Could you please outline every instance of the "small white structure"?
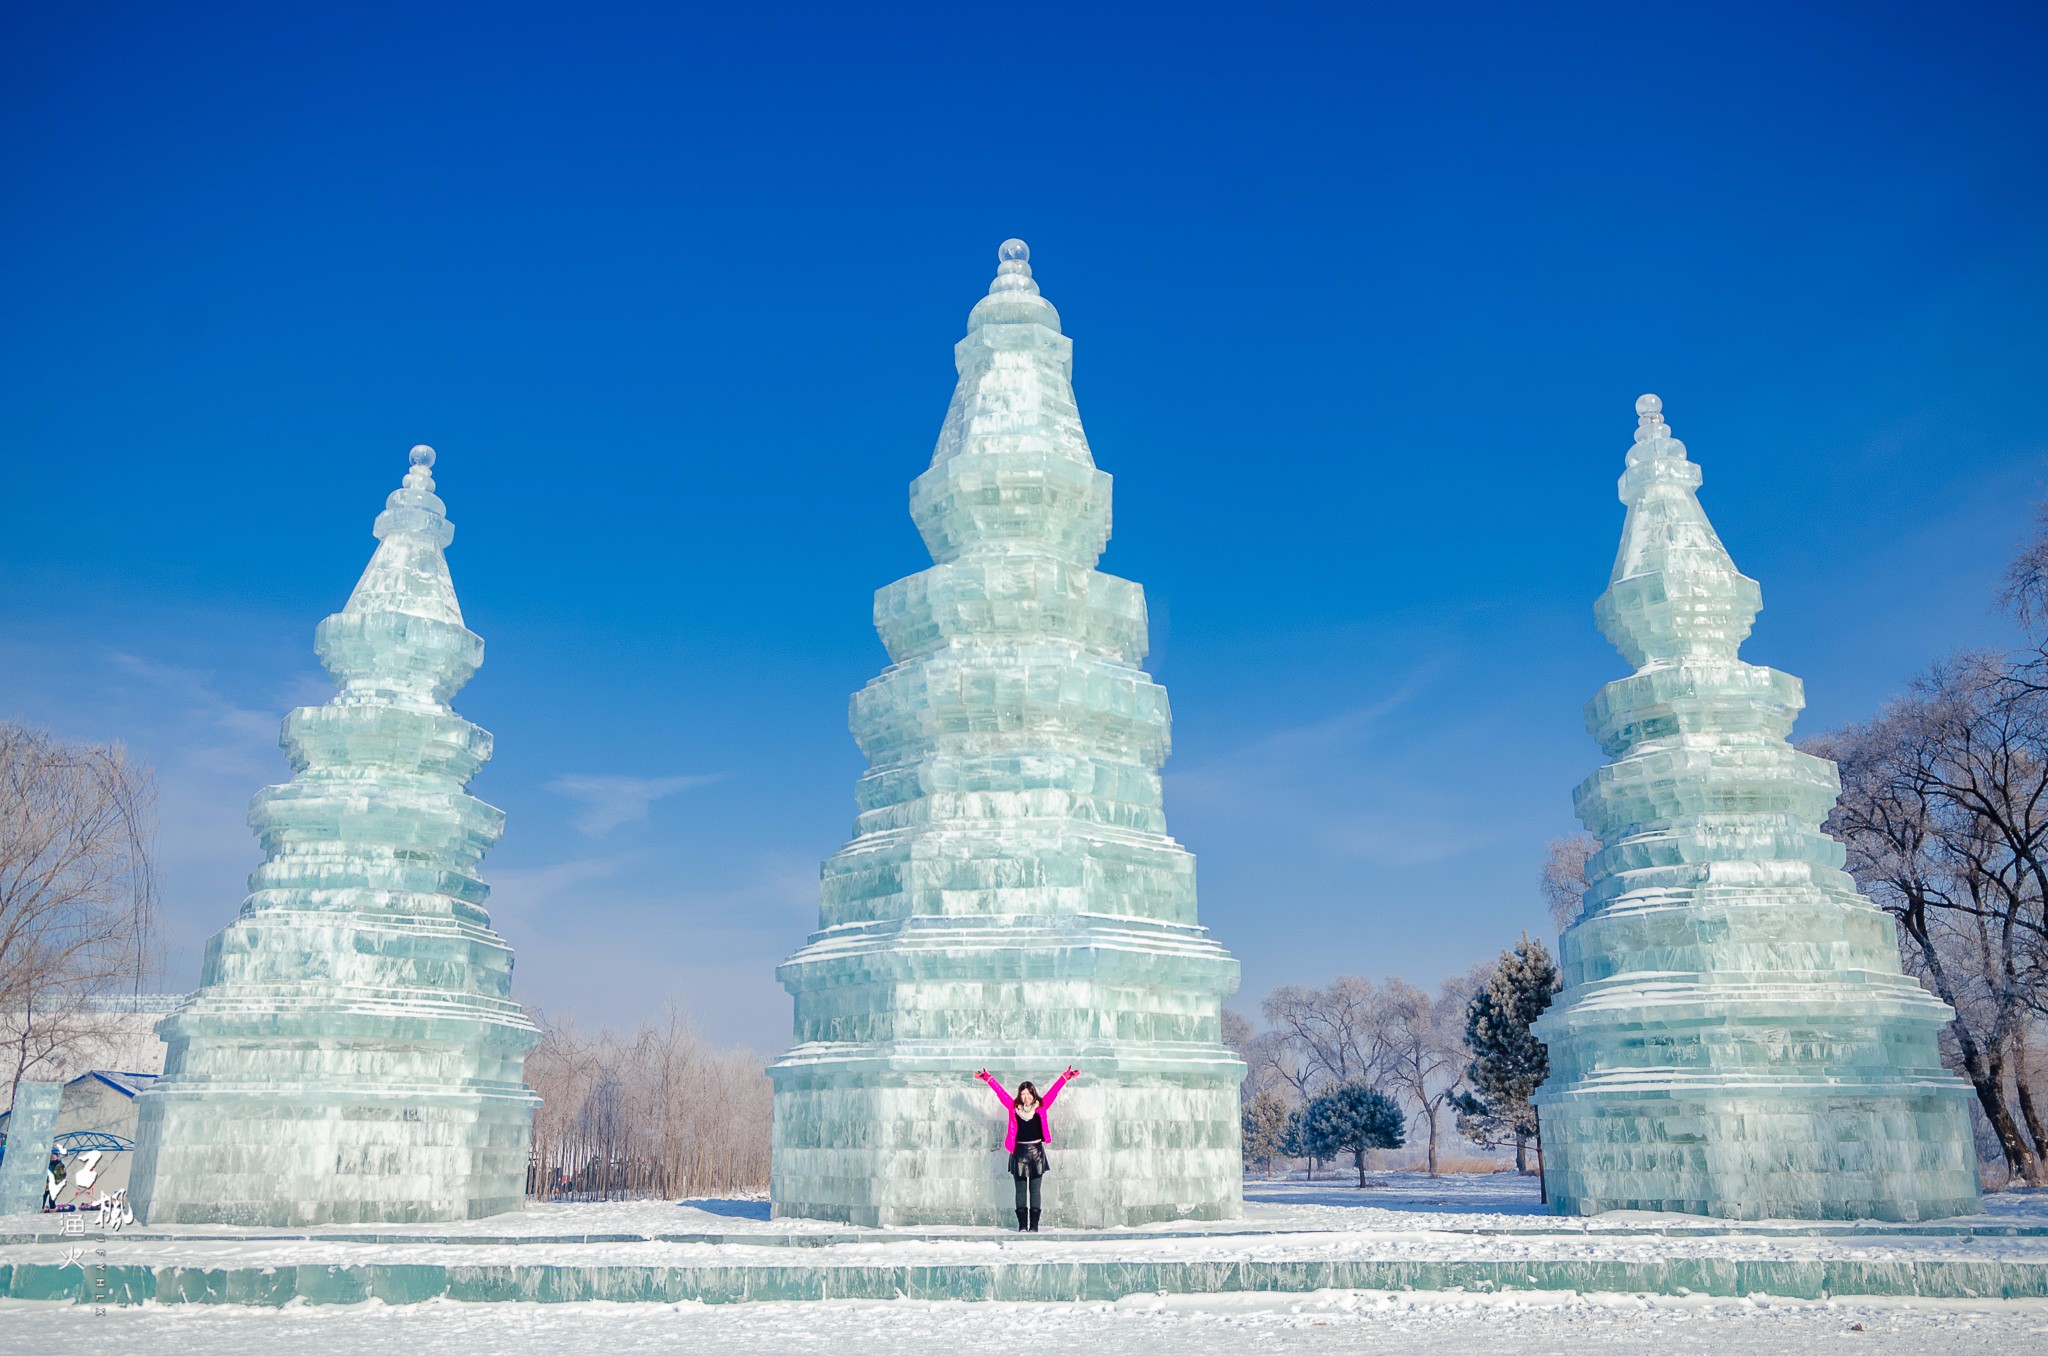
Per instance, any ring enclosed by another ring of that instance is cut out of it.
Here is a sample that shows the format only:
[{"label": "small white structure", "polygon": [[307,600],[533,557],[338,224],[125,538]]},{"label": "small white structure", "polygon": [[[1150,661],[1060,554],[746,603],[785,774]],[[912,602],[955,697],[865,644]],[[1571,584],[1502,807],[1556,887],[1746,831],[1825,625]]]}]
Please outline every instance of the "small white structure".
[{"label": "small white structure", "polygon": [[[104,1193],[114,1193],[127,1186],[132,1164],[137,1121],[136,1095],[155,1082],[159,1073],[93,1069],[63,1083],[58,1106],[54,1144],[67,1173],[56,1204],[82,1206]],[[13,1118],[11,1112],[0,1114],[0,1136],[4,1136]]]}]

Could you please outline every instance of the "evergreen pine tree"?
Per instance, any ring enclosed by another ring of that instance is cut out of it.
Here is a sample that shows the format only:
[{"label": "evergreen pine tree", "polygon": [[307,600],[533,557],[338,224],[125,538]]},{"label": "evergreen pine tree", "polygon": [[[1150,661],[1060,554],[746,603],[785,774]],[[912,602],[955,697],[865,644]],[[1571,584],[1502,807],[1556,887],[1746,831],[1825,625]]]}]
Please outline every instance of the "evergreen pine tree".
[{"label": "evergreen pine tree", "polygon": [[1269,1090],[1258,1093],[1244,1104],[1242,1114],[1243,1155],[1249,1161],[1264,1162],[1267,1175],[1271,1176],[1273,1157],[1286,1151],[1285,1144],[1291,1120],[1290,1110],[1283,1099],[1275,1092]]},{"label": "evergreen pine tree", "polygon": [[1524,935],[1514,947],[1503,953],[1474,996],[1467,1011],[1467,1042],[1474,1055],[1467,1074],[1473,1089],[1454,1098],[1459,1132],[1482,1148],[1512,1142],[1516,1148],[1516,1170],[1527,1172],[1526,1149],[1533,1143],[1541,1162],[1540,1125],[1530,1098],[1548,1075],[1548,1050],[1529,1028],[1549,1005],[1560,984],[1559,971],[1545,945]]},{"label": "evergreen pine tree", "polygon": [[1307,1109],[1305,1105],[1290,1110],[1283,1131],[1279,1148],[1281,1155],[1306,1160],[1308,1181],[1313,1181],[1318,1156],[1311,1141],[1306,1115]]},{"label": "evergreen pine tree", "polygon": [[1313,1158],[1331,1158],[1341,1152],[1351,1153],[1357,1170],[1359,1187],[1365,1186],[1364,1154],[1368,1149],[1401,1147],[1405,1141],[1405,1117],[1393,1099],[1362,1081],[1355,1080],[1324,1089],[1311,1098],[1290,1127],[1296,1142]]}]

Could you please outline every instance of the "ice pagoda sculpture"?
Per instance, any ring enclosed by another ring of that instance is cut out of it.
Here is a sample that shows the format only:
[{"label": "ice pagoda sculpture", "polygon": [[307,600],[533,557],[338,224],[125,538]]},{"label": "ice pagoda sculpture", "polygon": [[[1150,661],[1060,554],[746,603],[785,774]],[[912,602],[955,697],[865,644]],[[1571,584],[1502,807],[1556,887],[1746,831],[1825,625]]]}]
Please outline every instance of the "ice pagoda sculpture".
[{"label": "ice pagoda sculpture", "polygon": [[997,277],[954,350],[958,381],[929,469],[912,483],[910,509],[936,564],[877,592],[873,619],[893,663],[851,700],[850,726],[872,766],[858,784],[855,837],[823,865],[820,927],[777,973],[794,998],[794,1046],[774,1064],[773,1212],[880,1226],[1001,1222],[1015,1217],[998,1106],[971,1074],[985,1066],[1005,1081],[1046,1083],[1071,1061],[1083,1071],[1054,1110],[1049,1224],[1099,1226],[1241,1214],[1240,1063],[1220,1041],[1220,1003],[1237,987],[1238,965],[1197,923],[1193,857],[1166,833],[1159,770],[1170,749],[1167,695],[1139,666],[1148,645],[1142,588],[1093,568],[1110,534],[1110,477],[1094,465],[1071,388],[1071,342],[1034,280],[1023,241],[1003,244]]},{"label": "ice pagoda sculpture", "polygon": [[1758,584],[1739,573],[1695,498],[1702,476],[1647,394],[1619,492],[1628,512],[1611,584],[1596,606],[1598,625],[1637,671],[1606,686],[1587,707],[1587,725],[1612,760],[1576,791],[1577,814],[1603,844],[1588,865],[1583,913],[1561,939],[1564,988],[1535,1028],[1550,1050],[1550,1077],[1538,1094],[1547,1182],[1553,1207],[1572,1214],[1644,1208],[1734,1218],[1926,1219],[1976,1212],[1980,1196],[1964,1084],[1941,1068],[1936,1037],[1952,1013],[1902,972],[1893,924],[1843,873],[1844,849],[1820,829],[1840,790],[1834,766],[1786,742],[1804,694],[1797,678],[1737,658],[1762,603]]},{"label": "ice pagoda sculpture", "polygon": [[248,817],[266,853],[238,918],[207,945],[200,991],[158,1026],[168,1046],[165,1073],[140,1099],[133,1202],[148,1223],[205,1222],[278,1226],[367,1221],[447,1221],[516,1210],[523,1201],[534,1096],[522,1083],[523,1062],[538,1033],[510,997],[511,951],[490,928],[478,862],[501,835],[504,815],[463,789],[492,754],[492,736],[452,711],[448,702],[482,663],[483,640],[464,626],[443,553],[454,535],[431,475],[434,452],[423,445],[373,528],[380,544],[343,610],[318,625],[315,648],[340,690],[329,704],[292,711],[280,733],[295,776],[254,796]]}]

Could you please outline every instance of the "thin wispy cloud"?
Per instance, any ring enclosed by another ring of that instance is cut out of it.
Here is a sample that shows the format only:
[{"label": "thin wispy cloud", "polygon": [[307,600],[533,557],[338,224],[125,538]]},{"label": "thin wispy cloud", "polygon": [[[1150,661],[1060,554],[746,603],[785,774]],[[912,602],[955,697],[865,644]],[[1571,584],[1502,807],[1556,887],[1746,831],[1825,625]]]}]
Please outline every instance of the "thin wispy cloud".
[{"label": "thin wispy cloud", "polygon": [[536,867],[490,869],[488,875],[491,883],[490,910],[502,931],[509,922],[537,917],[552,905],[589,895],[594,887],[601,890],[623,869],[636,861],[641,854],[628,853],[598,857],[578,858]]},{"label": "thin wispy cloud", "polygon": [[1261,736],[1229,758],[1237,775],[1252,765],[1286,776],[1300,758],[1326,759],[1336,750],[1349,750],[1368,742],[1385,727],[1389,719],[1411,704],[1451,662],[1448,658],[1434,658],[1416,667],[1394,691],[1379,699],[1306,724],[1287,726]]},{"label": "thin wispy cloud", "polygon": [[[219,692],[216,675],[208,670],[160,662],[127,652],[113,651],[106,658],[118,670],[178,701],[181,723],[193,731],[219,730],[225,742],[238,747],[267,740],[271,747],[275,747],[284,710],[260,710],[237,703]],[[325,695],[307,694],[304,701],[324,700]]]},{"label": "thin wispy cloud", "polygon": [[641,777],[601,774],[563,774],[546,783],[546,789],[582,802],[586,808],[572,820],[573,827],[587,837],[597,838],[627,824],[645,822],[654,802],[680,792],[717,781],[722,774],[699,774],[662,777]]},{"label": "thin wispy cloud", "polygon": [[674,992],[716,1038],[764,1049],[780,1048],[788,1039],[789,1000],[774,979],[774,970],[818,923],[818,866],[809,858],[775,852],[736,862],[715,875],[659,846],[579,857],[530,868],[493,870],[490,906],[494,924],[519,955],[514,997],[554,1014],[627,1027],[649,1015],[653,996]]},{"label": "thin wispy cloud", "polygon": [[1250,808],[1272,804],[1276,795],[1290,799],[1338,774],[1347,779],[1374,765],[1368,751],[1389,729],[1390,719],[1410,707],[1451,660],[1438,657],[1416,666],[1392,691],[1374,700],[1313,721],[1273,728],[1237,748],[1221,752],[1193,766],[1177,766],[1171,773],[1175,796]]},{"label": "thin wispy cloud", "polygon": [[1357,865],[1402,872],[1489,849],[1511,830],[1504,816],[1485,802],[1485,780],[1446,779],[1444,771],[1460,764],[1482,768],[1489,732],[1483,722],[1448,717],[1429,703],[1455,669],[1455,654],[1445,653],[1414,664],[1380,696],[1318,719],[1273,728],[1190,769],[1170,772],[1169,812],[1177,826],[1201,838],[1204,825],[1224,823],[1282,851],[1296,864],[1317,861],[1349,880]]}]

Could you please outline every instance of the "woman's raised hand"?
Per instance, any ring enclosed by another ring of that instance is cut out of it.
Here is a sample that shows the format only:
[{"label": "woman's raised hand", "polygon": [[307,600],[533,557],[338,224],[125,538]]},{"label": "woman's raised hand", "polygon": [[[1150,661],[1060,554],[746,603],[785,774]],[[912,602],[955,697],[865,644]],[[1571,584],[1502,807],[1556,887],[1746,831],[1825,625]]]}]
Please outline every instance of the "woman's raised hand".
[{"label": "woman's raised hand", "polygon": [[973,1077],[985,1081],[991,1076],[985,1068],[978,1071]]},{"label": "woman's raised hand", "polygon": [[1070,1065],[1065,1070],[1062,1077],[1069,1079],[1078,1076],[1079,1070]]}]

